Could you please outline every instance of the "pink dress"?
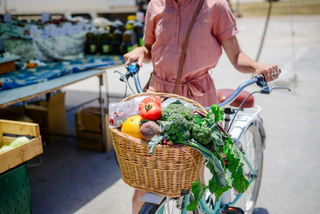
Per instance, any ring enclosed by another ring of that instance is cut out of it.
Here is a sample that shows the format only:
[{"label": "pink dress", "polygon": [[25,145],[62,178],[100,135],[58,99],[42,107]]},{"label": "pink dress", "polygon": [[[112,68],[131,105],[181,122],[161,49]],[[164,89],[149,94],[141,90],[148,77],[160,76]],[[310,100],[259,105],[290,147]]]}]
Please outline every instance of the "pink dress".
[{"label": "pink dress", "polygon": [[[182,72],[178,94],[194,100],[206,107],[219,102],[217,96],[213,80],[208,73],[209,70],[215,67],[222,53],[220,42],[234,36],[238,31],[236,27],[236,22],[227,2],[224,0],[205,0],[194,25],[189,38],[183,70]],[[145,23],[145,34],[144,39],[145,43],[151,45],[151,53],[154,71],[150,81],[150,89],[160,92],[173,93],[177,76],[181,54],[186,34],[193,15],[198,4],[198,0],[179,0],[178,3],[174,0],[151,0],[148,6]]]}]

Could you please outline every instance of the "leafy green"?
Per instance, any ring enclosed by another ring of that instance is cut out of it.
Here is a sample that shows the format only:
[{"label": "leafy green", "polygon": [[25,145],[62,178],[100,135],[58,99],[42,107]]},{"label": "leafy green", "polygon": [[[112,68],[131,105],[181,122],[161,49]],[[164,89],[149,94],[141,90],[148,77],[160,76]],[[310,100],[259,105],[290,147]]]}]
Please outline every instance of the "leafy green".
[{"label": "leafy green", "polygon": [[216,173],[219,185],[221,186],[225,186],[226,184],[225,178],[224,173],[225,175],[225,170],[224,170],[221,162],[214,153],[213,153],[208,149],[202,145],[195,141],[191,141],[186,144],[190,146],[197,150],[211,163],[213,171]]},{"label": "leafy green", "polygon": [[204,184],[202,183],[200,179],[197,180],[199,181],[192,182],[192,192],[194,196],[195,199],[185,208],[190,211],[191,211],[196,209],[198,204],[198,203],[202,197],[208,187]]},{"label": "leafy green", "polygon": [[231,138],[229,138],[225,141],[225,145],[223,147],[223,154],[226,155],[226,160],[228,163],[228,168],[231,173],[231,177],[233,185],[237,192],[241,193],[245,191],[248,187],[249,185],[249,181],[244,177],[243,170],[243,161],[242,156],[239,150],[235,147],[233,142]]},{"label": "leafy green", "polygon": [[27,137],[23,136],[24,137],[18,137],[13,141],[11,142],[10,146],[14,148],[24,144],[30,141],[29,140]]},{"label": "leafy green", "polygon": [[3,146],[2,146],[0,150],[0,154],[8,151],[14,148],[11,146],[5,145]]},{"label": "leafy green", "polygon": [[[154,137],[149,143],[150,153],[153,154],[155,148],[158,143],[165,139],[170,142],[181,143],[188,145],[199,151],[208,161],[206,167],[209,169],[213,176],[208,185],[203,184],[199,177],[198,181],[192,182],[192,192],[196,198],[187,206],[187,210],[192,210],[196,209],[198,202],[202,197],[207,188],[210,192],[215,194],[216,200],[219,200],[219,198],[222,194],[233,186],[239,193],[245,191],[248,187],[249,183],[243,174],[243,164],[242,155],[239,150],[235,147],[231,138],[218,125],[223,119],[224,112],[220,108],[218,105],[212,105],[205,117],[202,117],[198,114],[194,114],[192,110],[186,107],[178,100],[170,104],[162,111],[162,120],[160,123],[160,136]],[[227,161],[231,177],[229,178],[224,160]],[[219,155],[221,154],[225,155],[225,160]]]},{"label": "leafy green", "polygon": [[155,135],[150,141],[148,144],[149,148],[149,153],[153,155],[154,155],[154,151],[157,145],[163,140],[164,136],[162,135]]},{"label": "leafy green", "polygon": [[208,112],[210,119],[212,116],[213,114],[214,116],[214,122],[217,123],[222,122],[223,120],[224,113],[222,109],[217,105],[212,105],[210,109],[211,111]]}]

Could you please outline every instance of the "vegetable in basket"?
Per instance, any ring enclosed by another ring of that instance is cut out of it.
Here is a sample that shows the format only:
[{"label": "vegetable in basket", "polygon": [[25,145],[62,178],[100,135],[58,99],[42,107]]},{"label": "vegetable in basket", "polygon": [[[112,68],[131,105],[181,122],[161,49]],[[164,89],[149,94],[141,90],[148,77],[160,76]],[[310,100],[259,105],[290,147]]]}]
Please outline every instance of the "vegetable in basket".
[{"label": "vegetable in basket", "polygon": [[[170,104],[162,111],[160,126],[160,136],[154,136],[149,143],[149,151],[152,155],[157,144],[160,142],[167,142],[182,143],[190,146],[197,150],[208,160],[207,167],[213,175],[208,186],[202,183],[200,178],[196,181],[192,183],[192,191],[196,199],[187,206],[187,210],[194,210],[202,197],[206,189],[215,194],[217,201],[222,194],[233,186],[237,192],[244,192],[248,187],[249,183],[243,174],[243,160],[240,152],[234,145],[233,141],[223,129],[219,125],[223,118],[223,112],[218,105],[212,105],[210,110],[204,117],[194,114],[192,109],[186,107],[178,100]],[[220,154],[223,154],[228,164],[228,168],[231,173],[231,177],[230,179],[227,173],[225,163]]]},{"label": "vegetable in basket", "polygon": [[140,131],[142,136],[145,141],[150,141],[155,135],[159,135],[160,133],[160,127],[156,122],[152,121],[147,121],[141,125]]},{"label": "vegetable in basket", "polygon": [[159,97],[153,96],[149,96],[151,97],[147,97],[143,99],[139,105],[139,110],[145,105],[150,102],[156,103],[160,108],[161,106],[161,101]]},{"label": "vegetable in basket", "polygon": [[129,117],[123,124],[121,128],[121,132],[122,132],[128,135],[139,139],[143,139],[143,138],[140,131],[140,126],[141,116],[139,115],[136,115]]},{"label": "vegetable in basket", "polygon": [[140,116],[144,119],[156,121],[157,120],[161,117],[161,108],[156,103],[152,102],[148,102],[141,106],[140,110]]}]

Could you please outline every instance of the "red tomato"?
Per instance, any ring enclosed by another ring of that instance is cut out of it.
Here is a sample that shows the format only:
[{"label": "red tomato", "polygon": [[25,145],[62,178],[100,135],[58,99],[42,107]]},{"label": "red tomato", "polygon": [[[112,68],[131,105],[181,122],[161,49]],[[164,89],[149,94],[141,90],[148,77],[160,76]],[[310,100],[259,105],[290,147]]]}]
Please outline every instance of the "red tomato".
[{"label": "red tomato", "polygon": [[159,119],[161,116],[161,109],[156,103],[152,102],[149,102],[144,105],[143,105],[139,111],[140,111],[140,115],[142,119],[146,119],[155,121]]},{"label": "red tomato", "polygon": [[160,108],[161,106],[161,101],[159,97],[153,96],[149,96],[151,97],[147,97],[143,99],[139,105],[139,112],[141,108],[146,104],[150,102],[156,103]]}]

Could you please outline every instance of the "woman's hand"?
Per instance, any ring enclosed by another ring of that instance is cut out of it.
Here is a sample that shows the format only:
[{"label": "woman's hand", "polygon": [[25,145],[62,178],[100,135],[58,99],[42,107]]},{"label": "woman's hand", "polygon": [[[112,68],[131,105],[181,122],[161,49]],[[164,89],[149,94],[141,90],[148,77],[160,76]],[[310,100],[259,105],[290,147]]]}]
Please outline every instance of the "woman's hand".
[{"label": "woman's hand", "polygon": [[278,78],[281,72],[281,69],[276,65],[266,65],[261,63],[257,63],[257,66],[255,66],[255,75],[263,75],[264,78],[266,82],[269,82],[274,80]]},{"label": "woman's hand", "polygon": [[124,53],[125,66],[129,65],[132,62],[137,62],[140,67],[142,67],[142,63],[144,62],[146,63],[151,61],[151,53],[150,55],[151,50],[150,47],[145,45],[145,46],[135,48],[135,49],[125,54]]}]

